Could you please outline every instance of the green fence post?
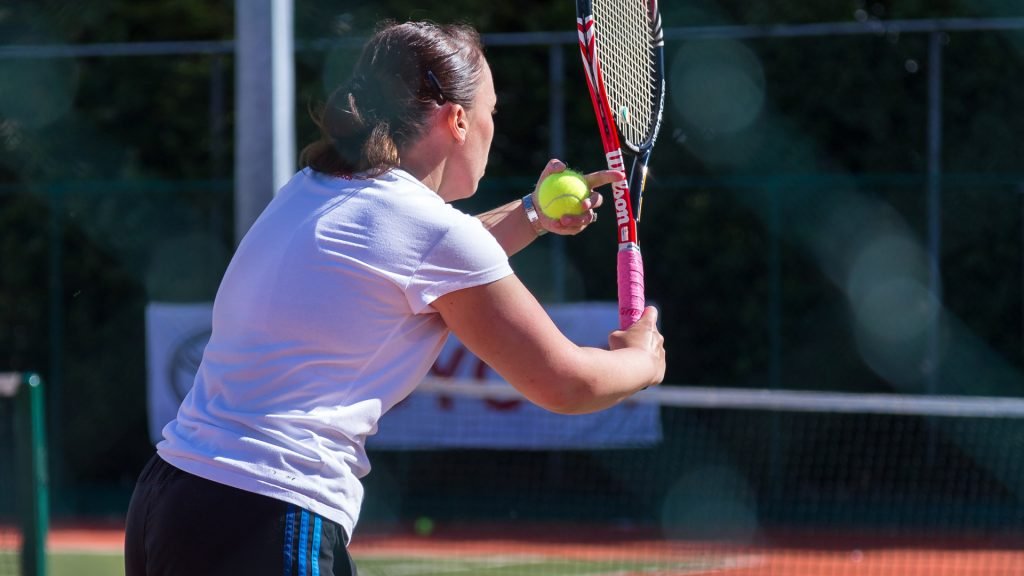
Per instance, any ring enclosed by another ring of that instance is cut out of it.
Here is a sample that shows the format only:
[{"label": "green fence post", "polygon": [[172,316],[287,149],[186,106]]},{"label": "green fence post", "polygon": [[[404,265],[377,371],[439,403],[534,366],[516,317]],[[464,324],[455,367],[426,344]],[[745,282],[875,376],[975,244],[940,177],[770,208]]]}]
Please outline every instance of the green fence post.
[{"label": "green fence post", "polygon": [[27,576],[45,576],[47,572],[46,555],[46,545],[49,523],[49,482],[45,430],[45,403],[42,377],[34,373],[23,373],[22,384],[26,389],[19,394],[20,434],[24,435],[22,445],[25,457],[20,461],[31,473],[22,502],[23,511],[22,575]]}]

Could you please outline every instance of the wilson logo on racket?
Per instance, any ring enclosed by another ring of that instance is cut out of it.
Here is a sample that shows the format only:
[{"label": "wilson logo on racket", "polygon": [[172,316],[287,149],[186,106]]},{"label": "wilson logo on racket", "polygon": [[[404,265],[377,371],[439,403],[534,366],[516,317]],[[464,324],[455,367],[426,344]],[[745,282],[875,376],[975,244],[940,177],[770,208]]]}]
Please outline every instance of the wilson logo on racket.
[{"label": "wilson logo on racket", "polygon": [[[619,228],[619,242],[629,242],[629,232],[627,226],[629,222],[629,208],[626,200],[628,192],[628,182],[625,180],[620,180],[612,183],[613,198],[613,202],[616,215],[616,221]],[[614,150],[606,153],[606,162],[610,169],[624,171],[625,167],[623,157],[620,150]]]},{"label": "wilson logo on racket", "polygon": [[606,161],[609,169],[623,171],[625,166],[621,150],[616,149],[606,153]]},{"label": "wilson logo on racket", "polygon": [[619,226],[619,242],[624,243],[630,241],[628,223],[629,225],[629,209],[626,202],[626,197],[628,193],[628,188],[625,180],[621,180],[613,183],[612,185],[617,226]]}]

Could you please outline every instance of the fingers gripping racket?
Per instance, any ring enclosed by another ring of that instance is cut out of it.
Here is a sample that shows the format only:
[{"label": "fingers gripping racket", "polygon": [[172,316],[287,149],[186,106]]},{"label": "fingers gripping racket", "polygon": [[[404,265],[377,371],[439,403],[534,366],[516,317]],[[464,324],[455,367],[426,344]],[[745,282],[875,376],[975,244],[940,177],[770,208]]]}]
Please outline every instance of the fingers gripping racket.
[{"label": "fingers gripping racket", "polygon": [[626,179],[612,184],[618,244],[617,266],[620,327],[626,329],[638,320],[645,306],[643,264],[637,239],[637,228],[650,155],[660,127],[665,95],[663,54],[664,36],[656,0],[576,0],[579,43],[591,99],[595,112],[609,169],[625,171],[625,155],[632,156],[633,163]]}]

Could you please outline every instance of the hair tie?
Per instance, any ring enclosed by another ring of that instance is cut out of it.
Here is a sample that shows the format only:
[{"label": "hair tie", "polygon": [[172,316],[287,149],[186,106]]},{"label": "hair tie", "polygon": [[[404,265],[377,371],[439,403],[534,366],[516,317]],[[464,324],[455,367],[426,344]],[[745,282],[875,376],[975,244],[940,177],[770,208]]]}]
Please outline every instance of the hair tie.
[{"label": "hair tie", "polygon": [[377,93],[367,90],[373,86],[367,82],[367,78],[361,74],[352,77],[349,82],[348,89],[348,97],[350,109],[360,118],[361,122],[368,126],[373,124],[381,117],[387,114],[386,107],[383,111],[381,106],[385,107],[389,104],[383,101]]},{"label": "hair tie", "polygon": [[434,98],[438,105],[442,105],[447,101],[439,81],[431,69],[426,70],[426,77],[433,93]]}]

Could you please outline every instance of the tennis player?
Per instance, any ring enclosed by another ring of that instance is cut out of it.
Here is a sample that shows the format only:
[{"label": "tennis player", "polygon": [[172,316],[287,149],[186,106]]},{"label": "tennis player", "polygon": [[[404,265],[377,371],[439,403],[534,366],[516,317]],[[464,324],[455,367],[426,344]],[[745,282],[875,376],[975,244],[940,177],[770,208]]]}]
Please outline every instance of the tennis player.
[{"label": "tennis player", "polygon": [[[357,574],[346,547],[357,523],[363,492],[360,480],[371,469],[363,445],[384,413],[414,390],[434,362],[449,331],[532,402],[558,413],[584,413],[603,409],[664,378],[665,354],[653,307],[630,329],[610,333],[608,350],[579,347],[565,337],[509,267],[508,258],[542,233],[577,234],[595,220],[601,196],[592,194],[582,215],[553,220],[535,213],[528,196],[475,217],[460,212],[449,203],[473,195],[485,169],[494,130],[495,88],[476,32],[470,28],[421,23],[384,24],[367,43],[348,84],[332,95],[318,119],[323,138],[303,150],[303,168],[281,189],[239,245],[213,302],[213,331],[194,384],[137,483],[127,517],[126,576],[243,574],[260,575]],[[624,175],[603,170],[586,176],[595,189]],[[542,175],[565,168],[560,162],[551,161]]]}]

